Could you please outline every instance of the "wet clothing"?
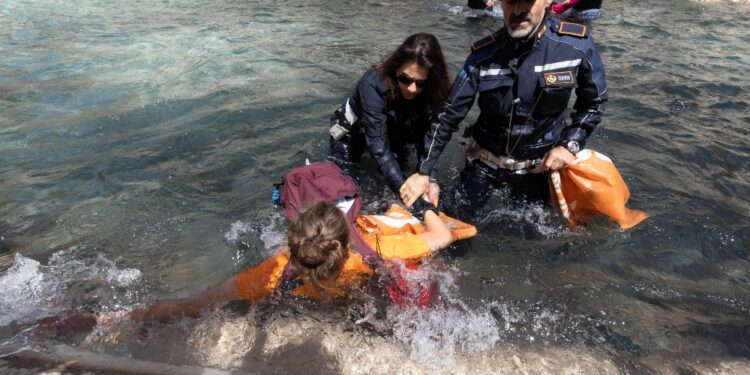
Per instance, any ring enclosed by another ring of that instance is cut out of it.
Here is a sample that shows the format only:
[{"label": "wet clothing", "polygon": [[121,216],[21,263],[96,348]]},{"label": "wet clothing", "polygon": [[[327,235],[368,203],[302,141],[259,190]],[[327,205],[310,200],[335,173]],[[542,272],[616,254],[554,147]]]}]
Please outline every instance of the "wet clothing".
[{"label": "wet clothing", "polygon": [[487,4],[487,0],[468,0],[467,6],[473,9],[488,9]]},{"label": "wet clothing", "polygon": [[[257,266],[244,270],[235,277],[235,284],[238,295],[244,300],[253,302],[261,300],[275,293],[284,280],[284,273],[289,262],[290,253],[284,251],[264,261]],[[348,259],[345,263],[342,271],[336,281],[336,287],[330,288],[324,291],[318,290],[314,285],[298,282],[288,291],[294,296],[310,298],[323,298],[327,296],[344,296],[347,290],[358,286],[373,274],[372,269],[367,265],[359,254],[350,250]]]},{"label": "wet clothing", "polygon": [[[314,286],[295,279],[293,274],[289,275],[289,252],[283,251],[254,267],[244,270],[235,277],[235,284],[238,295],[247,301],[258,301],[280,290],[299,297],[314,298],[336,297],[345,295],[347,290],[358,287],[373,274],[373,269],[368,265],[360,254],[350,249],[348,258],[333,287],[324,291],[319,290]],[[357,218],[355,228],[369,246],[377,251],[380,258],[384,260],[416,260],[423,259],[431,253],[428,243],[419,233],[426,231],[424,225],[405,210],[397,206],[392,206],[384,215],[361,215]],[[455,239],[468,238],[476,234],[476,227],[440,214],[440,217],[450,229]]]},{"label": "wet clothing", "polygon": [[456,191],[451,191],[445,194],[453,194],[450,204],[456,212],[456,216],[464,220],[471,222],[476,220],[478,212],[492,195],[493,190],[508,186],[514,195],[532,201],[546,201],[550,197],[546,173],[532,173],[520,174],[500,168],[493,168],[480,160],[474,160],[467,163],[461,174],[461,187]]},{"label": "wet clothing", "polygon": [[343,105],[336,112],[331,120],[345,118],[351,128],[340,140],[330,137],[329,159],[347,171],[351,163],[358,163],[362,153],[367,149],[377,162],[380,170],[392,191],[397,192],[406,179],[402,166],[407,156],[409,146],[414,144],[418,159],[424,155],[423,139],[429,123],[422,97],[418,96],[411,100],[406,100],[397,95],[395,100],[388,100],[389,89],[386,83],[373,68],[365,73]]},{"label": "wet clothing", "polygon": [[[427,132],[424,140],[426,152],[419,165],[420,174],[430,174],[437,164],[438,157],[472,106],[477,95],[480,115],[468,132],[480,147],[496,155],[521,160],[541,159],[550,149],[576,140],[582,148],[591,133],[601,120],[607,101],[607,89],[603,65],[596,46],[585,25],[562,23],[557,19],[547,18],[533,35],[525,40],[513,40],[504,28],[473,44],[471,53],[454,81],[447,106]],[[566,123],[565,113],[571,94],[574,90],[577,96],[571,115],[571,124]],[[482,189],[464,185],[465,190],[482,192]],[[514,183],[504,177],[498,176],[498,182]],[[478,199],[467,195],[468,200]]]}]

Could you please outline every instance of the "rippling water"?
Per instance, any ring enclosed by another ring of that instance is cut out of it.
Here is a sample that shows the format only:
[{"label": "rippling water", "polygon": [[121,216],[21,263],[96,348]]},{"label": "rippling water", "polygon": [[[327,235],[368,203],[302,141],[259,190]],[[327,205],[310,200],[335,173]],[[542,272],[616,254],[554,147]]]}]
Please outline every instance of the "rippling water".
[{"label": "rippling water", "polygon": [[[284,222],[270,202],[270,186],[291,167],[326,156],[326,119],[369,65],[413,32],[430,31],[440,38],[453,75],[469,52],[468,44],[501,26],[500,13],[468,11],[460,0],[363,2],[314,0],[289,4],[260,0],[137,1],[6,0],[0,4],[0,267],[0,337],[4,351],[42,342],[16,332],[39,318],[77,305],[112,311],[201,290],[272,253],[283,242]],[[599,358],[611,361],[613,370],[630,373],[716,369],[738,373],[750,367],[750,94],[750,5],[730,2],[638,1],[605,2],[605,14],[591,26],[606,65],[611,98],[607,116],[589,144],[614,159],[632,191],[630,206],[650,212],[651,219],[625,233],[602,222],[571,232],[550,207],[514,201],[501,192],[490,202],[475,238],[453,247],[440,261],[448,306],[440,311],[389,313],[376,319],[393,331],[375,349],[394,360],[363,362],[373,371],[403,368],[496,373],[506,368],[535,371],[532,352],[556,359],[558,368],[591,365],[594,370]],[[65,343],[107,353],[181,364],[242,367],[242,363],[209,361],[199,333],[233,320],[213,317],[182,330],[194,344],[170,346],[158,357],[143,348],[162,345],[169,330],[129,344],[106,345],[70,339]],[[344,323],[327,322],[328,339],[345,343],[350,324],[357,340],[379,340],[353,322],[368,318],[364,301]],[[455,177],[461,164],[453,146],[441,160],[441,177],[446,182]],[[342,356],[334,357],[334,371],[357,373]],[[369,189],[371,211],[389,192]],[[351,345],[336,346],[324,340],[321,346],[354,356]],[[332,361],[326,353],[309,350],[311,363]],[[0,368],[16,369],[19,363],[0,359]],[[573,360],[558,351],[577,353]]]}]

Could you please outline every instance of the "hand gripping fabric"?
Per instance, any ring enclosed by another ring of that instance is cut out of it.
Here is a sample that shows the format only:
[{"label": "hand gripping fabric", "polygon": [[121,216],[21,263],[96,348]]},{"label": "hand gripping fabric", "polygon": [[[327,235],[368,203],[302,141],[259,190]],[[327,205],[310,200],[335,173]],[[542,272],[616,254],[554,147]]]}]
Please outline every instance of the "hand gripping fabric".
[{"label": "hand gripping fabric", "polygon": [[284,184],[281,196],[284,216],[293,222],[297,219],[300,213],[317,202],[324,201],[335,203],[349,199],[351,206],[346,213],[350,226],[350,240],[353,245],[353,249],[365,258],[368,262],[377,259],[377,253],[361,239],[353,225],[361,210],[362,200],[356,184],[352,178],[344,174],[342,170],[333,163],[326,161],[293,168],[284,178]]},{"label": "hand gripping fabric", "polygon": [[556,202],[562,214],[568,221],[571,226],[578,226],[597,214],[602,214],[614,221],[623,229],[629,229],[647,218],[648,214],[643,211],[628,209],[625,205],[630,196],[629,190],[623,179],[610,158],[593,150],[587,149],[578,153],[574,162],[564,168],[550,173],[550,182],[551,196],[556,198]]}]

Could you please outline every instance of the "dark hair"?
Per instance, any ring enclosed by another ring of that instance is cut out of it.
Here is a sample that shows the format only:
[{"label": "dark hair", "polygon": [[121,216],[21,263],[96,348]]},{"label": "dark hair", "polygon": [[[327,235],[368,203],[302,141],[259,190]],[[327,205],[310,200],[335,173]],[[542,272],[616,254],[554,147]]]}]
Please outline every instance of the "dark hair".
[{"label": "dark hair", "polygon": [[373,67],[385,82],[389,89],[389,101],[401,95],[397,88],[396,75],[400,67],[407,63],[415,62],[420,66],[428,69],[429,73],[425,90],[420,93],[424,107],[426,117],[434,115],[442,109],[448,97],[449,83],[447,68],[440,44],[434,35],[427,33],[418,33],[410,36],[393,52],[381,62]]},{"label": "dark hair", "polygon": [[331,203],[323,201],[315,204],[303,212],[292,225],[288,233],[288,243],[291,254],[290,261],[298,275],[304,280],[309,280],[312,284],[321,289],[326,289],[322,282],[331,280],[338,276],[344,264],[348,258],[349,234],[349,226],[344,213]]}]

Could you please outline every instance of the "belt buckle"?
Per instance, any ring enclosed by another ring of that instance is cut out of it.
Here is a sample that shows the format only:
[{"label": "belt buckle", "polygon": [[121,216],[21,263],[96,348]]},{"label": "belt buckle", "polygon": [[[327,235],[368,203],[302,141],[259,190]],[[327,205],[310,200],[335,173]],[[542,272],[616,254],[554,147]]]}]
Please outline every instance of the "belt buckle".
[{"label": "belt buckle", "polygon": [[503,160],[503,166],[506,168],[504,169],[514,170],[514,168],[516,161],[512,158],[505,158],[507,159]]}]

